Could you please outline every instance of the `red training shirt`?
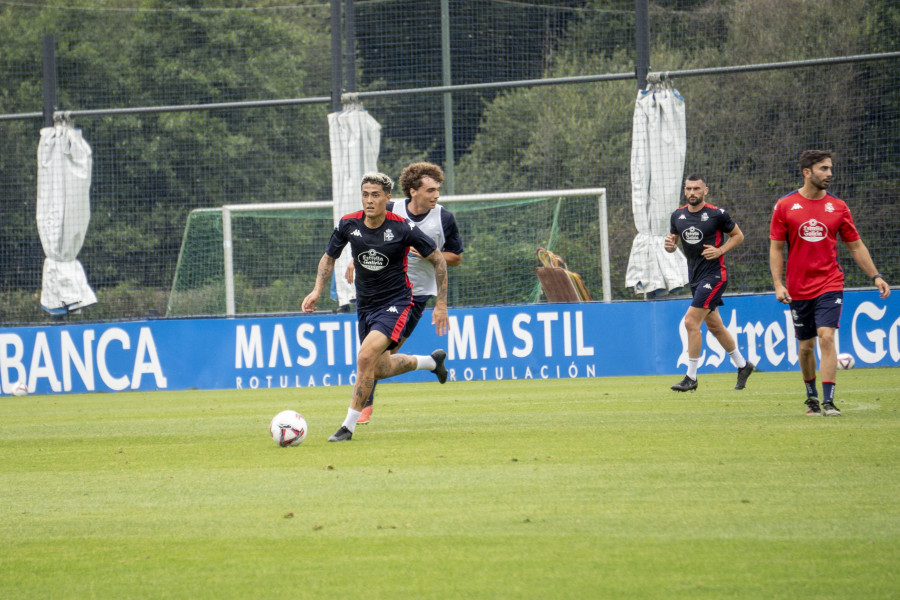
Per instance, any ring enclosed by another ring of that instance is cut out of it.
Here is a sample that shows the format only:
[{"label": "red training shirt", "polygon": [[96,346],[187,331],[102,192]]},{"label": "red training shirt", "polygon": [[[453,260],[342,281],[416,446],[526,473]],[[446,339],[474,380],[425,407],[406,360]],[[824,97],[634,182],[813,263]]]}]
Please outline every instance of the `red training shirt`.
[{"label": "red training shirt", "polygon": [[843,290],[844,278],[843,272],[837,261],[837,246],[838,234],[844,242],[852,242],[860,239],[848,207],[843,201],[828,193],[820,200],[807,199],[797,191],[778,200],[774,209],[770,226],[770,240],[787,241],[788,251],[786,286],[793,300],[807,300],[815,298],[827,292]]}]

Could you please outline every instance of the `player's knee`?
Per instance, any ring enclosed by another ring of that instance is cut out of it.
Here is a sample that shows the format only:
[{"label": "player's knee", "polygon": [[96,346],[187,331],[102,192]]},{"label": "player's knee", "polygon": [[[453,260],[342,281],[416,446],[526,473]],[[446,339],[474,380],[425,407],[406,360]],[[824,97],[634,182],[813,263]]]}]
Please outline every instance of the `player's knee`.
[{"label": "player's knee", "polygon": [[801,358],[803,357],[807,357],[810,355],[815,353],[815,337],[811,340],[801,340],[798,344],[798,354]]},{"label": "player's knee", "polygon": [[685,317],[684,322],[685,328],[689,331],[697,331],[700,329],[702,321],[698,319],[691,317]]},{"label": "player's knee", "polygon": [[835,339],[833,335],[821,337],[819,339],[819,347],[823,349],[830,349],[835,347]]}]

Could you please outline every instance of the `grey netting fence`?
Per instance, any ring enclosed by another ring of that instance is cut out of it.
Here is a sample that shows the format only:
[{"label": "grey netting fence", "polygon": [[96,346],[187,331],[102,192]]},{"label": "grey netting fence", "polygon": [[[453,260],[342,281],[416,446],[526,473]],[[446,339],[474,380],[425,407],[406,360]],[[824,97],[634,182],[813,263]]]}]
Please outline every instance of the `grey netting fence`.
[{"label": "grey netting fence", "polygon": [[[332,8],[344,9],[343,54],[351,38],[353,72],[343,71],[343,87],[360,93],[364,106],[383,125],[380,169],[396,177],[407,163],[424,159],[439,163],[451,177],[444,191],[458,194],[602,187],[608,191],[613,299],[635,299],[623,277],[635,229],[631,215],[630,148],[636,84],[636,3],[632,0],[404,0],[276,2],[75,1],[35,4],[0,1],[0,324],[49,322],[39,303],[43,253],[35,225],[36,153],[44,106],[43,40],[50,34],[55,41],[57,109],[71,111],[94,152],[90,226],[79,256],[99,302],[71,319],[116,319],[166,315],[189,213],[223,204],[329,200],[331,192],[327,115],[333,108]],[[838,153],[832,192],[846,200],[879,268],[891,282],[900,282],[900,149],[899,10],[891,0],[662,0],[649,3],[650,70],[676,73],[670,78],[687,101],[687,170],[708,176],[713,201],[729,210],[746,235],[746,243],[729,256],[733,292],[769,291],[767,227],[773,202],[801,184],[795,161],[805,147],[830,148]],[[600,297],[598,239],[579,238],[560,250],[586,274],[595,297]],[[281,248],[268,253],[303,281],[316,265]],[[463,229],[467,263],[489,265],[493,250]],[[870,284],[844,252],[850,286]],[[795,67],[725,71],[723,67],[790,62]],[[521,248],[523,265],[538,266],[530,245]],[[276,282],[251,282],[263,297]],[[847,63],[824,59],[879,54]]]}]

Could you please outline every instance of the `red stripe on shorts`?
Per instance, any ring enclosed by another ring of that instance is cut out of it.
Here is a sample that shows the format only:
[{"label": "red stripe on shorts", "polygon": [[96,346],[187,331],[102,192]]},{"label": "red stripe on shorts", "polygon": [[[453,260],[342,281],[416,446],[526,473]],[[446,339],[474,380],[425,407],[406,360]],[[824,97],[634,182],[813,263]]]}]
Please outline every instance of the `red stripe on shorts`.
[{"label": "red stripe on shorts", "polygon": [[412,305],[410,303],[400,315],[391,333],[390,341],[398,342],[405,327]]},{"label": "red stripe on shorts", "polygon": [[722,286],[724,282],[720,281],[711,291],[708,295],[703,304],[703,308],[709,308],[709,304],[718,291]]}]

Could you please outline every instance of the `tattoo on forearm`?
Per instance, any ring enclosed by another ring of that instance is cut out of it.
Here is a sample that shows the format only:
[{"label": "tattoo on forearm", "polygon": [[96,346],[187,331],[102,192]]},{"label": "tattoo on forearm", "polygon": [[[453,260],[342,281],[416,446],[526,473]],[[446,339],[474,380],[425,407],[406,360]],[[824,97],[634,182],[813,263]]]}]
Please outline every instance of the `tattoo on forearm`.
[{"label": "tattoo on forearm", "polygon": [[317,279],[316,283],[317,287],[324,288],[330,278],[334,268],[335,260],[326,254],[322,258],[319,263],[317,273]]},{"label": "tattoo on forearm", "polygon": [[443,260],[438,260],[435,265],[435,278],[438,288],[437,298],[440,300],[446,301],[447,293],[447,263]]}]

